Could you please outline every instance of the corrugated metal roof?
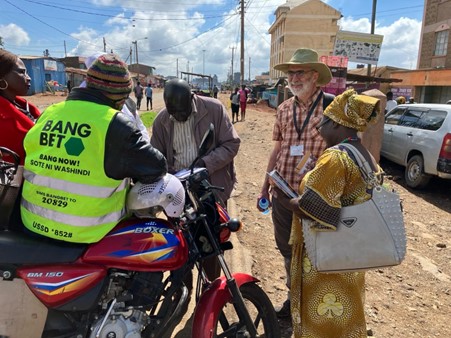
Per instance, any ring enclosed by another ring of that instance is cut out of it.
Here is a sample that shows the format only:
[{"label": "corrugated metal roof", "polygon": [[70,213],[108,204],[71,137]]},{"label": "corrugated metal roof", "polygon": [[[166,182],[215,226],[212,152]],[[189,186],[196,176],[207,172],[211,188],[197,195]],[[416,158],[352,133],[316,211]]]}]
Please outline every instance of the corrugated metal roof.
[{"label": "corrugated metal roof", "polygon": [[24,59],[28,60],[35,59],[47,59],[48,57],[41,56],[37,56],[23,55],[18,55],[20,59]]},{"label": "corrugated metal roof", "polygon": [[[388,71],[390,72],[397,71],[408,70],[406,69],[397,67],[389,66],[380,66],[378,67],[372,66],[371,71],[371,75],[375,77],[379,77],[383,74]],[[364,67],[365,68],[349,69],[347,71],[348,74],[353,74],[358,75],[367,76],[368,68]]]},{"label": "corrugated metal roof", "polygon": [[70,67],[66,67],[65,70],[65,72],[77,74],[84,75],[86,75],[87,71],[86,69],[82,69]]}]

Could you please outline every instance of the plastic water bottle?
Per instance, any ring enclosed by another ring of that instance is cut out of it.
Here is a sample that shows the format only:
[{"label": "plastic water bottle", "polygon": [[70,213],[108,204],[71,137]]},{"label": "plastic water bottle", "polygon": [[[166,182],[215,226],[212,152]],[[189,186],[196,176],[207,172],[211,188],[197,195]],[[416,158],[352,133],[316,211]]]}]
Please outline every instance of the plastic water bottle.
[{"label": "plastic water bottle", "polygon": [[258,202],[258,206],[263,210],[262,213],[262,214],[266,215],[269,214],[270,211],[269,206],[269,201],[265,198],[260,198]]}]

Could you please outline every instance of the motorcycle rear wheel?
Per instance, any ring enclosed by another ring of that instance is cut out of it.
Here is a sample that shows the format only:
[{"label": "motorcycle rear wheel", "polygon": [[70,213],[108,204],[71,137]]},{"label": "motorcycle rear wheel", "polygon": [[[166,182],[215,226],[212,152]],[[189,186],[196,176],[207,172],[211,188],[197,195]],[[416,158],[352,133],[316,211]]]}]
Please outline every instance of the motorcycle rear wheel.
[{"label": "motorcycle rear wheel", "polygon": [[[257,330],[257,338],[280,338],[280,329],[275,310],[270,300],[264,291],[257,285],[257,284],[251,283],[240,286],[240,291],[243,297],[246,307]],[[215,333],[212,337],[219,338],[241,338],[250,337],[247,329],[245,323],[240,323],[236,312],[232,303],[228,302],[223,304],[220,312],[216,316],[214,329]]]}]

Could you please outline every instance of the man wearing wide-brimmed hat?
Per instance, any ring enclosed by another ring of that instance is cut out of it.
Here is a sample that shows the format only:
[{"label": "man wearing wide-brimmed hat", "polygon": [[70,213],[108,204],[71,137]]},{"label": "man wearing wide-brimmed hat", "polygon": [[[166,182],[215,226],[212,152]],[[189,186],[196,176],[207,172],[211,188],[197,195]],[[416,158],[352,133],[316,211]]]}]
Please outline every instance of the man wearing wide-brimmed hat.
[{"label": "man wearing wide-brimmed hat", "polygon": [[[289,61],[275,66],[274,68],[286,74],[289,88],[294,96],[286,100],[278,107],[276,120],[273,131],[274,148],[270,156],[266,172],[270,172],[275,169],[286,179],[290,186],[296,189],[305,172],[313,168],[317,159],[325,148],[325,144],[316,127],[322,119],[325,97],[320,87],[329,83],[332,78],[331,72],[327,65],[319,61],[318,53],[312,49],[302,48],[297,50]],[[290,235],[292,218],[292,211],[284,205],[278,202],[277,195],[284,193],[276,188],[271,188],[272,202],[272,217],[276,243],[279,250],[284,258],[287,277],[287,286],[290,287],[291,246],[288,244]],[[279,318],[290,318],[290,300],[289,296],[277,313]],[[259,198],[269,198],[270,183],[266,175]]]}]

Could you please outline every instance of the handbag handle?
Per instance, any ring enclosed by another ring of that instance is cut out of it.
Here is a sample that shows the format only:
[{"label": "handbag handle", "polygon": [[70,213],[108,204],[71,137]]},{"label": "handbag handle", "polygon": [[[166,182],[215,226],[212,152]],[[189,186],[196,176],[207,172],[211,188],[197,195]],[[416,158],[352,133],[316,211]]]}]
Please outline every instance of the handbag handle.
[{"label": "handbag handle", "polygon": [[[380,185],[380,183],[376,176],[376,173],[372,169],[368,162],[365,158],[357,148],[351,144],[347,143],[340,144],[348,149],[353,155],[355,159],[366,182],[370,184],[371,186],[376,187]],[[374,162],[374,160],[371,154],[370,155]]]}]

